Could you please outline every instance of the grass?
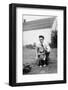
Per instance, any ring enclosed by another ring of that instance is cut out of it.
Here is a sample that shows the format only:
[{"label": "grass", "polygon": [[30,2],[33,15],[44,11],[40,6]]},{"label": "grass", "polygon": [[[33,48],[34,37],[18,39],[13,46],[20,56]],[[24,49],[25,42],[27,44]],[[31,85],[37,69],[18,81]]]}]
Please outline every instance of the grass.
[{"label": "grass", "polygon": [[27,74],[40,74],[44,73],[42,74],[53,73],[57,73],[57,49],[56,48],[52,49],[51,50],[49,57],[49,62],[48,66],[40,68],[37,64],[37,60],[35,59],[36,55],[35,53],[35,49],[29,49],[24,47],[23,51],[24,49],[23,58],[23,63],[26,64],[30,64],[32,67],[31,71]]}]

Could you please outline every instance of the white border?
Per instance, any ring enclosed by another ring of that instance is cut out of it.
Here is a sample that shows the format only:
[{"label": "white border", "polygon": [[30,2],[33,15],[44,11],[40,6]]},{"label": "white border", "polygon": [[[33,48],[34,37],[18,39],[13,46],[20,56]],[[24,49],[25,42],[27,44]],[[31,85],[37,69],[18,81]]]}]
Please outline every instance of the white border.
[{"label": "white border", "polygon": [[[44,9],[46,10],[42,9],[38,9],[24,8],[16,8],[16,37],[17,35],[16,39],[17,37],[16,44],[16,83],[31,82],[32,82],[36,81],[34,82],[39,81],[50,81],[59,80],[63,80],[63,26],[64,28],[63,23],[63,11],[61,10],[54,10]],[[58,28],[58,72],[55,74],[48,74],[34,75],[23,75],[22,72],[22,60],[23,62],[22,57],[23,54],[22,49],[22,34],[23,36],[22,29],[22,16],[23,14],[27,14],[42,15],[50,15],[57,16]]]}]

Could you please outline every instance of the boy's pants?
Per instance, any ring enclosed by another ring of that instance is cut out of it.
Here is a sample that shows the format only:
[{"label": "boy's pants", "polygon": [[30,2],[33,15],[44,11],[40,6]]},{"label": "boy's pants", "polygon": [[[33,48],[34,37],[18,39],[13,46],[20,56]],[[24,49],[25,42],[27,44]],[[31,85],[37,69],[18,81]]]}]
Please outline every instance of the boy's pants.
[{"label": "boy's pants", "polygon": [[48,64],[48,59],[50,52],[46,52],[46,58],[42,59],[42,58],[39,57],[41,56],[38,57],[39,61],[39,66],[42,65],[42,66],[46,64],[47,66]]}]

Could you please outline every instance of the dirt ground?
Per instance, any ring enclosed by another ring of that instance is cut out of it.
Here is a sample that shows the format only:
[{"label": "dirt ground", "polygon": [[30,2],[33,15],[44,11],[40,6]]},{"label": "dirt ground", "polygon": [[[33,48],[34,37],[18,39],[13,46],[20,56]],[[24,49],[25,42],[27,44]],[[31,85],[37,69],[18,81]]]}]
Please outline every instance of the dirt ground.
[{"label": "dirt ground", "polygon": [[30,72],[27,74],[44,74],[53,73],[57,73],[57,49],[56,48],[52,49],[51,50],[49,57],[49,62],[48,66],[43,67],[39,67],[37,64],[37,60],[34,58],[36,57],[35,50],[33,49],[24,48],[23,58],[23,62],[24,64],[28,64],[32,66],[30,67],[32,67]]}]

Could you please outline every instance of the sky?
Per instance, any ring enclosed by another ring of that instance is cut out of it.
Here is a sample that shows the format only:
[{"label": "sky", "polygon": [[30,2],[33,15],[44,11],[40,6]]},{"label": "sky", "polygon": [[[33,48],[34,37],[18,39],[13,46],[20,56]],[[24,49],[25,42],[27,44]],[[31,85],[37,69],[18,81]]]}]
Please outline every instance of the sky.
[{"label": "sky", "polygon": [[47,18],[56,17],[56,16],[44,15],[34,15],[24,14],[23,17],[23,21],[25,19],[27,22],[30,21],[34,20]]}]

